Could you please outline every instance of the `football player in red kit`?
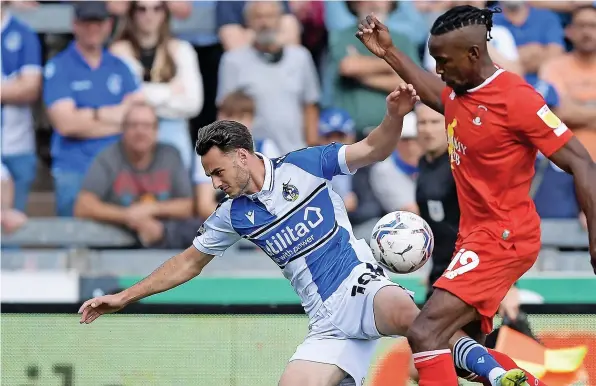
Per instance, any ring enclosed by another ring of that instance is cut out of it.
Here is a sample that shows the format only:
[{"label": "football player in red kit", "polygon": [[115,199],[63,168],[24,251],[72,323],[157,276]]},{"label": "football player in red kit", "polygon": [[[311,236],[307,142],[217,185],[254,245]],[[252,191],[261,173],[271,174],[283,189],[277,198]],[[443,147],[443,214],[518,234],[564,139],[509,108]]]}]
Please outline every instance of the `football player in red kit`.
[{"label": "football player in red kit", "polygon": [[536,261],[540,247],[540,220],[529,194],[537,151],[541,152],[561,168],[573,175],[581,206],[588,217],[591,263],[596,268],[596,166],[585,149],[566,126],[550,111],[542,97],[521,78],[500,68],[493,63],[487,51],[494,10],[459,5],[437,18],[431,29],[429,51],[436,61],[436,70],[440,78],[418,67],[408,57],[393,46],[388,29],[371,14],[361,21],[356,35],[371,52],[383,59],[407,82],[413,85],[426,105],[445,115],[451,165],[456,185],[461,214],[459,234],[454,257],[448,269],[434,284],[435,290],[408,332],[408,337],[422,386],[457,386],[457,377],[452,361],[459,367],[483,376],[493,385],[509,386],[542,384],[521,370],[513,368],[516,364],[501,354],[490,352],[471,338],[461,338],[453,349],[453,359],[448,349],[448,340],[460,328],[481,342],[483,335],[492,330],[492,320],[502,299],[511,287]]}]

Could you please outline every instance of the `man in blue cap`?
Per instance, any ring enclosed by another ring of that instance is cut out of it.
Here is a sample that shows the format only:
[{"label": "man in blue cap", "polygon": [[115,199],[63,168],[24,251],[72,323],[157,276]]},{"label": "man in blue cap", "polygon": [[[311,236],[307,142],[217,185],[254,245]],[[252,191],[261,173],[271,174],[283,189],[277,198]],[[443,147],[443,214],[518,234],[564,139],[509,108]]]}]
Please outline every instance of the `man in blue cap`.
[{"label": "man in blue cap", "polygon": [[[320,112],[319,123],[319,135],[321,144],[329,144],[333,142],[345,144],[349,144],[353,143],[355,139],[354,132],[354,121],[345,110],[337,108],[330,108]],[[348,213],[352,212],[357,209],[358,201],[357,197],[352,188],[352,175],[338,175],[333,178],[332,182],[333,190],[340,195],[344,202]]]}]

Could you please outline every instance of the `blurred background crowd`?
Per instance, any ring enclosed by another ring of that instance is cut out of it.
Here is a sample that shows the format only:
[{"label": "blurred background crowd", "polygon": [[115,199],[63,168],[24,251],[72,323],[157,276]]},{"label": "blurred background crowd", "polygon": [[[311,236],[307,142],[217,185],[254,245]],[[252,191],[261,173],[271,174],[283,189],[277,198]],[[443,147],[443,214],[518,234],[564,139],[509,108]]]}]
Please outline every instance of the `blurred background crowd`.
[{"label": "blurred background crowd", "polygon": [[[495,63],[524,77],[571,128],[596,159],[596,3],[589,1],[414,1],[281,1],[277,2],[213,1],[2,2],[2,84],[1,88],[2,230],[10,233],[25,224],[28,217],[59,216],[89,219],[122,227],[138,237],[138,246],[157,248],[185,248],[201,222],[212,213],[221,197],[205,174],[192,146],[199,128],[221,118],[243,122],[254,134],[256,150],[271,158],[310,145],[360,140],[384,118],[386,96],[401,80],[384,61],[371,55],[354,35],[358,19],[372,12],[391,29],[395,45],[433,74],[435,64],[426,47],[430,25],[442,13],[454,5],[498,6],[503,12],[495,15],[489,48]],[[417,212],[416,187],[419,160],[427,154],[442,154],[447,148],[443,117],[422,106],[407,117],[403,135],[392,156],[379,164],[333,181],[334,189],[343,197],[353,224],[362,224],[395,209]],[[571,177],[539,155],[532,193],[542,218],[575,219],[585,224],[579,209]],[[57,3],[72,7],[72,33],[37,31],[27,24],[27,15]],[[201,16],[196,29],[178,33],[171,25],[188,20],[199,12]]]}]

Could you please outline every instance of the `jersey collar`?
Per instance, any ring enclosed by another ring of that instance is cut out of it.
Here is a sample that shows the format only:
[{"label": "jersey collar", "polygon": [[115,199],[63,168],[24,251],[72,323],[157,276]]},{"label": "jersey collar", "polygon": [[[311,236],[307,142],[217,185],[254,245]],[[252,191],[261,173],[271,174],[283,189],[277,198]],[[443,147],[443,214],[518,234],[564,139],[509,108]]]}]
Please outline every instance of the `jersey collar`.
[{"label": "jersey collar", "polygon": [[258,152],[255,152],[256,155],[263,160],[265,168],[265,175],[262,189],[258,192],[251,195],[247,195],[249,198],[254,199],[258,197],[261,194],[268,192],[273,191],[274,181],[274,169],[272,161],[269,158]]},{"label": "jersey collar", "polygon": [[479,90],[483,88],[489,84],[501,74],[506,71],[504,69],[500,68],[497,67],[497,70],[488,78],[482,83],[479,85],[471,89],[467,90],[468,94]]}]

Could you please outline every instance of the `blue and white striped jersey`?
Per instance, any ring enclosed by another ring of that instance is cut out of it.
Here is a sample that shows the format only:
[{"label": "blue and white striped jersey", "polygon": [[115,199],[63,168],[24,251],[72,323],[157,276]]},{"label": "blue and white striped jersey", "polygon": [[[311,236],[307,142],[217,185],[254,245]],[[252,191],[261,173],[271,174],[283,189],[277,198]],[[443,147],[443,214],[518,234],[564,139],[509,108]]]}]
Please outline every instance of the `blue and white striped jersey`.
[{"label": "blue and white striped jersey", "polygon": [[265,164],[265,180],[261,192],[224,201],[200,228],[193,244],[199,251],[218,256],[242,237],[258,245],[282,270],[284,275],[291,283],[308,315],[312,317],[326,299],[332,295],[355,266],[363,262],[375,262],[366,241],[355,239],[342,199],[331,188],[331,179],[337,175],[354,173],[347,168],[345,157],[346,145],[334,144],[312,147],[296,151],[279,158],[269,159],[259,154]]}]

